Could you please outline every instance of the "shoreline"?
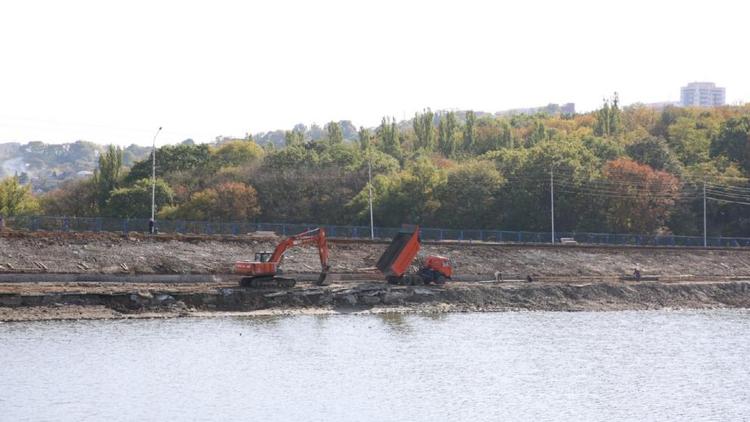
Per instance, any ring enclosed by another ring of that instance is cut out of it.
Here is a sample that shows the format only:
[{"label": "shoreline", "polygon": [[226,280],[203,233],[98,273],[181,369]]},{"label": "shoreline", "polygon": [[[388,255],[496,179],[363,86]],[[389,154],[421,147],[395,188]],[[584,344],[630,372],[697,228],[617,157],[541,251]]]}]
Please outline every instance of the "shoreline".
[{"label": "shoreline", "polygon": [[750,309],[750,281],[717,281],[675,283],[665,282],[507,283],[454,283],[444,286],[392,286],[382,283],[356,283],[323,287],[303,286],[288,290],[274,289],[248,289],[223,285],[177,286],[121,286],[117,288],[94,286],[88,289],[82,285],[28,286],[21,292],[0,291],[0,322],[80,320],[116,320],[157,318],[316,315],[404,313],[433,313],[551,311],[561,312],[678,309]]}]

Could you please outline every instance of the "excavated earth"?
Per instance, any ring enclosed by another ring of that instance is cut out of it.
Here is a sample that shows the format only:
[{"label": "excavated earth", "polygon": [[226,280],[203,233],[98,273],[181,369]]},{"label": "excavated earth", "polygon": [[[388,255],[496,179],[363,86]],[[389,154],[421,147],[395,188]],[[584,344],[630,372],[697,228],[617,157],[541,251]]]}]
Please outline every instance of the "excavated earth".
[{"label": "excavated earth", "polygon": [[[430,243],[423,245],[422,255],[438,254],[450,257],[457,277],[446,286],[388,286],[372,268],[388,242],[332,240],[330,246],[331,284],[322,288],[304,280],[292,289],[252,289],[239,287],[231,271],[233,261],[252,258],[254,251],[272,250],[279,239],[250,236],[225,237],[165,236],[148,237],[141,234],[10,232],[0,233],[0,321],[59,319],[168,317],[242,312],[252,314],[339,312],[547,310],[562,311],[682,308],[750,308],[750,249],[690,249],[520,245],[506,244]],[[316,250],[294,248],[287,253],[283,266],[287,273],[306,273],[301,278],[309,280],[319,266]],[[140,275],[142,282],[112,282],[113,275]],[[162,274],[186,275],[183,282],[155,282]],[[627,278],[637,266],[648,281],[636,282]],[[57,281],[77,273],[88,281]],[[21,273],[27,278],[22,282],[3,279]],[[190,278],[203,274],[210,281],[196,282]]]}]

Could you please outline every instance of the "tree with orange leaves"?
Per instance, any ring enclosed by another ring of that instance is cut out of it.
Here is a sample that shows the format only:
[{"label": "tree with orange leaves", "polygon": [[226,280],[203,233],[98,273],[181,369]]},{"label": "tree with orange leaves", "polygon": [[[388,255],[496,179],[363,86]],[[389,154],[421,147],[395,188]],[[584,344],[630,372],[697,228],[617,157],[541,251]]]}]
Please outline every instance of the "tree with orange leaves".
[{"label": "tree with orange leaves", "polygon": [[667,172],[655,170],[647,165],[640,164],[632,160],[624,158],[620,158],[609,162],[605,165],[603,174],[612,190],[607,199],[606,216],[610,229],[620,232],[641,233],[652,233],[664,226],[672,211],[680,189],[680,182],[676,177]]}]

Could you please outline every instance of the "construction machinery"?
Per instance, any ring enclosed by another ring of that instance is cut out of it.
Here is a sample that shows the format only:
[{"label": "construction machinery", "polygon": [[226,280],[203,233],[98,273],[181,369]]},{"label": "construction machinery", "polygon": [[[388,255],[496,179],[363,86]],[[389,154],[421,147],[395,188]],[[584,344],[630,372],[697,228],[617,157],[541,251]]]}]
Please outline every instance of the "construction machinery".
[{"label": "construction machinery", "polygon": [[391,243],[375,265],[385,276],[389,284],[414,285],[420,285],[433,283],[438,284],[443,284],[451,278],[453,271],[449,259],[442,256],[427,256],[416,273],[407,273],[420,249],[421,243],[418,226],[406,226],[394,237]]},{"label": "construction machinery", "polygon": [[292,288],[297,282],[294,278],[280,276],[282,272],[280,266],[285,253],[288,249],[295,246],[314,245],[318,248],[321,266],[321,272],[317,282],[318,285],[323,285],[330,268],[328,264],[328,248],[325,231],[321,228],[315,228],[287,238],[280,242],[272,252],[256,252],[254,261],[239,261],[235,263],[234,272],[243,275],[239,285],[246,287],[260,288],[275,287]]}]

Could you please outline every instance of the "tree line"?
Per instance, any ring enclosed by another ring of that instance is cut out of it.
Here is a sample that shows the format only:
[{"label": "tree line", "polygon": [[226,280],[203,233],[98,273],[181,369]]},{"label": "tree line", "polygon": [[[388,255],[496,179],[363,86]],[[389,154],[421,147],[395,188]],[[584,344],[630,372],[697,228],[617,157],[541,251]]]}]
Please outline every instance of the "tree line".
[{"label": "tree line", "polygon": [[[385,117],[376,129],[359,128],[355,140],[348,140],[339,122],[327,123],[315,140],[298,128],[284,132],[284,145],[258,144],[250,136],[213,145],[186,143],[158,148],[156,198],[159,219],[309,223],[352,225],[368,223],[368,162],[371,167],[375,225],[395,227],[405,222],[435,227],[547,231],[550,227],[550,190],[554,185],[556,229],[571,231],[697,235],[703,231],[703,193],[706,188],[709,235],[750,236],[750,106],[731,106],[709,109],[668,107],[658,110],[636,105],[622,108],[615,94],[594,112],[572,115],[548,114],[500,116],[471,112],[435,112],[426,108],[407,123]],[[151,200],[151,156],[125,168],[120,149],[111,145],[101,156],[93,178],[70,182],[49,193],[35,196],[14,177],[0,183],[0,214],[9,215],[32,214],[149,218]]]}]

